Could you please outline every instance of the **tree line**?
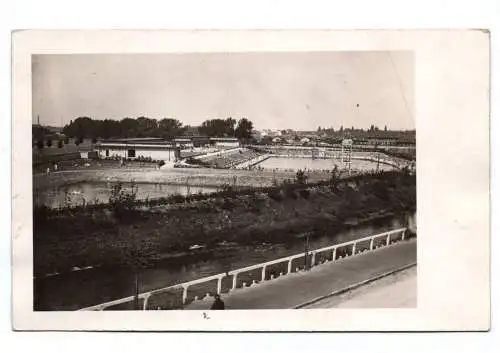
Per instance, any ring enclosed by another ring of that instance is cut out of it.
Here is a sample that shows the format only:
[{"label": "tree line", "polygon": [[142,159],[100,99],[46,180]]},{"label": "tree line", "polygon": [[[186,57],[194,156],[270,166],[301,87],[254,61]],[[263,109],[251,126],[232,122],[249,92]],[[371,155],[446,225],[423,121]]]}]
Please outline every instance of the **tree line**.
[{"label": "tree line", "polygon": [[236,120],[232,118],[220,119],[210,119],[205,121],[198,127],[192,127],[172,118],[164,118],[160,120],[143,117],[139,117],[135,119],[129,118],[125,118],[121,120],[113,120],[109,119],[101,120],[95,120],[88,117],[79,117],[68,124],[62,129],[63,134],[69,137],[82,138],[124,138],[147,137],[158,137],[167,139],[171,139],[175,137],[185,135],[188,131],[192,134],[198,134],[210,137],[235,137],[245,139],[249,139],[253,128],[253,124],[250,120],[243,118]]}]

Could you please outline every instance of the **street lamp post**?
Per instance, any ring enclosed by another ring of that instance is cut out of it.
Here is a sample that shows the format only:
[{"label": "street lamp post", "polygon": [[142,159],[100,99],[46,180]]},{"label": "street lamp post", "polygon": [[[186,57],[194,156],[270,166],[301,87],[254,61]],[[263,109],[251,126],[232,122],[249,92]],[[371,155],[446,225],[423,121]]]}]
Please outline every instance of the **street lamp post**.
[{"label": "street lamp post", "polygon": [[307,270],[309,269],[308,259],[309,253],[309,233],[306,233],[305,235],[305,239],[304,248],[305,246],[304,253],[304,269]]}]

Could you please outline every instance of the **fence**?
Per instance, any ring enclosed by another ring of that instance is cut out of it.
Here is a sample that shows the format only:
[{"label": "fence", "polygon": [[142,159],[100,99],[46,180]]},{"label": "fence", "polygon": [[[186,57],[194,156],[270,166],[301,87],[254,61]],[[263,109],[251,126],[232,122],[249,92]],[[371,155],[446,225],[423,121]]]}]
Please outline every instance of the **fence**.
[{"label": "fence", "polygon": [[[232,291],[289,274],[318,265],[379,248],[395,242],[405,240],[407,228],[398,229],[362,238],[347,242],[305,252],[271,261],[234,270],[163,288],[140,294],[138,298],[142,310],[181,308],[185,305],[195,300],[203,300],[211,297],[211,293],[219,294]],[[128,297],[82,309],[84,311],[121,310],[134,309],[135,296]]]}]

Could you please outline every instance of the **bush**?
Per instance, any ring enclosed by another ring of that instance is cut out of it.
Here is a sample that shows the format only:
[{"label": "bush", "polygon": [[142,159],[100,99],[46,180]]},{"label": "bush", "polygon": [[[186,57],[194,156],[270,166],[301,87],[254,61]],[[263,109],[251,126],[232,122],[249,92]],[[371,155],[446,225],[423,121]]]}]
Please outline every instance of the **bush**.
[{"label": "bush", "polygon": [[284,180],[281,189],[284,197],[287,198],[297,199],[297,196],[295,192],[295,188],[293,184],[288,180]]},{"label": "bush", "polygon": [[310,191],[306,189],[303,189],[299,191],[300,198],[301,197],[305,199],[309,199],[310,193]]},{"label": "bush", "polygon": [[38,140],[37,143],[37,148],[40,150],[44,148],[44,144],[43,140]]},{"label": "bush", "polygon": [[307,182],[308,177],[303,170],[299,169],[296,174],[295,180],[297,184],[306,184]]},{"label": "bush", "polygon": [[275,188],[277,189],[272,189],[268,191],[267,195],[272,199],[279,202],[283,200],[283,197],[279,189]]},{"label": "bush", "polygon": [[130,212],[134,210],[137,205],[136,200],[137,191],[134,184],[132,184],[131,191],[124,191],[122,182],[117,182],[119,183],[114,184],[111,191],[111,195],[109,199],[109,203],[116,217],[120,219],[123,219],[130,214]]},{"label": "bush", "polygon": [[49,138],[46,142],[46,146],[49,147],[53,146],[52,145],[52,140],[50,139]]},{"label": "bush", "polygon": [[58,148],[62,148],[63,146],[63,142],[64,141],[60,140],[58,142]]}]

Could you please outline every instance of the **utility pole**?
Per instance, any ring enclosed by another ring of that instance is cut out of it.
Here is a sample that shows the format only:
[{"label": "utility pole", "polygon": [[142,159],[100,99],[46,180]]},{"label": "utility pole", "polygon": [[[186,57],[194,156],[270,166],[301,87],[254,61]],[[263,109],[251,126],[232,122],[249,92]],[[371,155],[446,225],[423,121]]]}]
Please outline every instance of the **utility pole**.
[{"label": "utility pole", "polygon": [[140,310],[139,299],[139,286],[138,273],[138,269],[136,268],[134,268],[134,278],[135,282],[134,299],[134,310]]},{"label": "utility pole", "polygon": [[309,233],[306,233],[305,236],[305,242],[304,247],[305,245],[304,258],[304,269],[307,271],[309,268],[308,260],[309,252]]}]

